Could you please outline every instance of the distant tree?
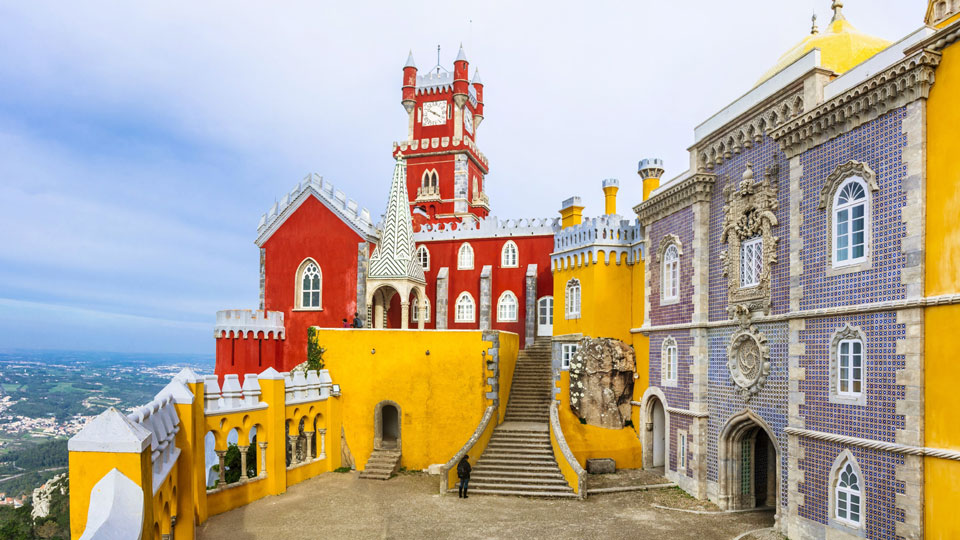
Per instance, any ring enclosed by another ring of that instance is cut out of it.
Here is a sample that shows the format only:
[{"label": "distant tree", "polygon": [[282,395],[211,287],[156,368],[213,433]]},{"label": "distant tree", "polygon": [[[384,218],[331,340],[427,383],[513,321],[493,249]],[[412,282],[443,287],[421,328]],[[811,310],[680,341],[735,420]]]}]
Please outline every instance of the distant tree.
[{"label": "distant tree", "polygon": [[323,355],[327,350],[318,344],[318,333],[316,328],[310,327],[308,333],[307,370],[319,370],[324,369],[325,361],[324,363]]}]

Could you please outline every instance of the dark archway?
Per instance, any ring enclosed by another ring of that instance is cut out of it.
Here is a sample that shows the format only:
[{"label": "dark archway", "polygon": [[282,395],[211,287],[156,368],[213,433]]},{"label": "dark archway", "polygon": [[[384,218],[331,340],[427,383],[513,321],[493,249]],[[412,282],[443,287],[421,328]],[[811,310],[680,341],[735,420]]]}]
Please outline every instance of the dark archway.
[{"label": "dark archway", "polygon": [[771,429],[760,417],[751,411],[747,410],[731,418],[720,434],[718,447],[719,469],[719,489],[720,493],[718,504],[723,510],[736,510],[763,507],[774,507],[776,511],[775,519],[779,524],[780,510],[779,497],[780,473],[780,449]]},{"label": "dark archway", "polygon": [[402,418],[400,406],[395,402],[387,400],[378,403],[375,409],[374,427],[375,431],[374,449],[393,449],[400,450],[402,447],[401,441],[402,425],[401,420]]}]

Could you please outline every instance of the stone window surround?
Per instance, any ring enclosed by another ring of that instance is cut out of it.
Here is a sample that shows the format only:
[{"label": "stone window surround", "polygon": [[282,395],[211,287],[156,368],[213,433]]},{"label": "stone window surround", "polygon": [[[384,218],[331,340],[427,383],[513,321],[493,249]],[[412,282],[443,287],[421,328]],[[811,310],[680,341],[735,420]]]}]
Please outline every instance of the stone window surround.
[{"label": "stone window surround", "polygon": [[[826,275],[831,277],[864,271],[872,269],[872,236],[871,232],[874,198],[872,193],[879,190],[875,173],[867,163],[852,160],[838,166],[827,178],[820,194],[819,207],[821,211],[826,211],[827,227],[827,259],[829,263],[826,269]],[[859,181],[862,185],[866,193],[865,236],[864,258],[852,263],[836,263],[835,258],[834,248],[835,226],[834,209],[836,205],[836,198],[843,186],[850,180]]]},{"label": "stone window surround", "polygon": [[753,280],[749,283],[744,283],[744,277],[741,272],[740,280],[741,278],[740,289],[746,289],[760,286],[760,276],[763,270],[763,239],[761,235],[741,242],[740,257],[741,257],[740,264],[741,270],[744,266],[744,258],[747,254],[750,246],[759,246],[759,252],[755,248],[753,251],[754,258],[760,258],[760,274],[757,273],[757,260],[748,261],[754,272]]},{"label": "stone window surround", "polygon": [[677,429],[677,465],[676,471],[685,475],[688,469],[687,457],[686,455],[689,450],[689,438],[687,430],[681,430]]},{"label": "stone window surround", "polygon": [[[863,406],[867,405],[866,377],[867,365],[867,342],[866,335],[861,328],[845,324],[833,333],[830,339],[829,359],[830,363],[829,403]],[[846,340],[859,340],[862,344],[862,356],[861,375],[862,379],[861,392],[857,395],[847,394],[842,396],[839,392],[839,344]]]},{"label": "stone window surround", "polygon": [[[864,485],[864,476],[856,458],[849,449],[844,449],[836,458],[830,472],[828,490],[829,505],[828,512],[828,526],[853,537],[865,538],[866,534],[864,517],[866,504]],[[860,489],[860,526],[856,526],[847,521],[842,521],[837,518],[837,488],[840,472],[847,463],[851,464],[857,476]]]},{"label": "stone window surround", "polygon": [[[656,260],[660,265],[660,306],[666,306],[678,304],[680,300],[680,258],[683,255],[682,244],[678,236],[673,234],[668,234],[663,236],[656,254]],[[671,245],[676,247],[678,259],[677,260],[678,269],[677,276],[678,279],[677,288],[678,293],[676,297],[667,297],[664,293],[664,281],[665,271],[664,267],[665,259],[664,259],[666,251]]]},{"label": "stone window surround", "polygon": [[[425,311],[425,315],[424,322],[430,322],[430,315],[431,309],[429,301],[423,303],[423,308]],[[413,304],[414,309],[410,310],[412,322],[419,322],[419,311],[421,310],[415,307],[419,304]]]},{"label": "stone window surround", "polygon": [[[500,296],[497,303],[497,322],[517,322],[519,318],[519,301],[516,295],[511,290],[505,290]],[[501,307],[503,303],[508,297],[512,297],[515,307],[515,312],[513,318],[505,318],[501,317]]]},{"label": "stone window surround", "polygon": [[[469,242],[463,242],[458,249],[457,262],[457,270],[472,270],[475,266],[475,262],[474,258],[475,256],[473,248]],[[469,265],[467,265],[465,259],[465,252],[469,252]]]},{"label": "stone window surround", "polygon": [[[464,291],[459,294],[454,306],[455,310],[455,323],[476,323],[476,303],[469,292]],[[470,313],[470,319],[461,318],[460,314],[461,314],[460,306],[462,300],[469,300],[471,308]]]},{"label": "stone window surround", "polygon": [[[293,311],[323,311],[323,276],[321,266],[312,257],[306,257],[298,267],[295,277],[295,302]],[[320,305],[315,307],[302,307],[302,277],[305,270],[311,263],[316,266],[320,275]]]},{"label": "stone window surround", "polygon": [[[519,249],[516,243],[509,239],[503,246],[501,250],[501,268],[515,268],[519,267]],[[514,260],[512,264],[508,264],[507,257],[507,251],[508,247],[513,247]]]},{"label": "stone window surround", "polygon": [[[663,339],[661,346],[661,386],[666,387],[677,387],[679,378],[678,374],[679,366],[679,351],[676,340],[671,335]],[[668,377],[668,363],[670,360],[669,350],[672,346],[675,355],[676,363],[674,375],[672,379]]]},{"label": "stone window surround", "polygon": [[[570,361],[579,349],[579,341],[572,343],[562,343],[561,346],[560,369],[563,371],[569,371]],[[569,356],[567,356],[567,351],[570,351]]]},{"label": "stone window surround", "polygon": [[[576,278],[572,278],[566,282],[564,298],[565,302],[565,320],[576,320],[581,318],[582,296],[582,290],[580,281]],[[571,298],[571,291],[576,290],[576,310],[573,309],[573,298]]]}]

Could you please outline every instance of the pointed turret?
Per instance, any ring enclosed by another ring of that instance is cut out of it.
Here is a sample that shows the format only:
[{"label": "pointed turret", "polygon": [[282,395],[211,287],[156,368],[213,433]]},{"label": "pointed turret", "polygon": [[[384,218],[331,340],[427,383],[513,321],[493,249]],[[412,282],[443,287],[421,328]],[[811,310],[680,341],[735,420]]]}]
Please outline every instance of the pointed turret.
[{"label": "pointed turret", "polygon": [[454,63],[454,81],[453,86],[454,94],[453,96],[455,105],[459,108],[462,108],[468,99],[468,62],[461,43],[458,55]]},{"label": "pointed turret", "polygon": [[461,61],[466,62],[468,61],[466,57],[462,43],[461,42],[459,49],[458,55],[455,61]]},{"label": "pointed turret", "polygon": [[412,68],[417,69],[412,52],[412,48],[408,53],[408,58],[404,66],[406,68]]},{"label": "pointed turret", "polygon": [[415,96],[417,80],[417,70],[411,50],[409,53],[408,58],[403,68],[402,104],[407,112],[412,118],[412,114],[415,104]]},{"label": "pointed turret", "polygon": [[484,86],[479,74],[479,70],[475,69],[471,84],[473,85],[476,95],[477,103],[474,114],[474,122],[475,124],[474,129],[476,130],[482,122],[484,118],[483,90]]},{"label": "pointed turret", "polygon": [[401,153],[398,153],[386,212],[378,244],[370,258],[368,279],[409,280],[422,284],[426,282],[422,265],[415,259],[412,222],[406,185],[406,165]]}]

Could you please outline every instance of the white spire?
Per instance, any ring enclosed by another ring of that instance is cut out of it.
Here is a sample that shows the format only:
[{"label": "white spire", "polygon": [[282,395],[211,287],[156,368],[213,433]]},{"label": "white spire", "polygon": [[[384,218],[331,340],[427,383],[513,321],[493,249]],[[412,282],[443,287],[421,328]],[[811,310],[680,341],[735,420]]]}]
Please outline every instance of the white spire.
[{"label": "white spire", "polygon": [[473,78],[471,82],[474,84],[483,84],[479,74],[479,70],[478,69],[474,69],[474,73]]},{"label": "white spire", "polygon": [[412,48],[409,53],[408,58],[404,66],[405,68],[408,67],[412,67],[416,69],[416,65],[412,53]]},{"label": "white spire", "polygon": [[413,239],[412,217],[410,212],[408,195],[406,187],[406,165],[402,155],[398,153],[385,217],[379,243],[370,258],[368,277],[374,279],[408,279],[421,283],[426,283],[422,266],[414,257],[415,245]]},{"label": "white spire", "polygon": [[463,47],[462,43],[461,42],[459,50],[458,55],[455,61],[467,61]]}]

